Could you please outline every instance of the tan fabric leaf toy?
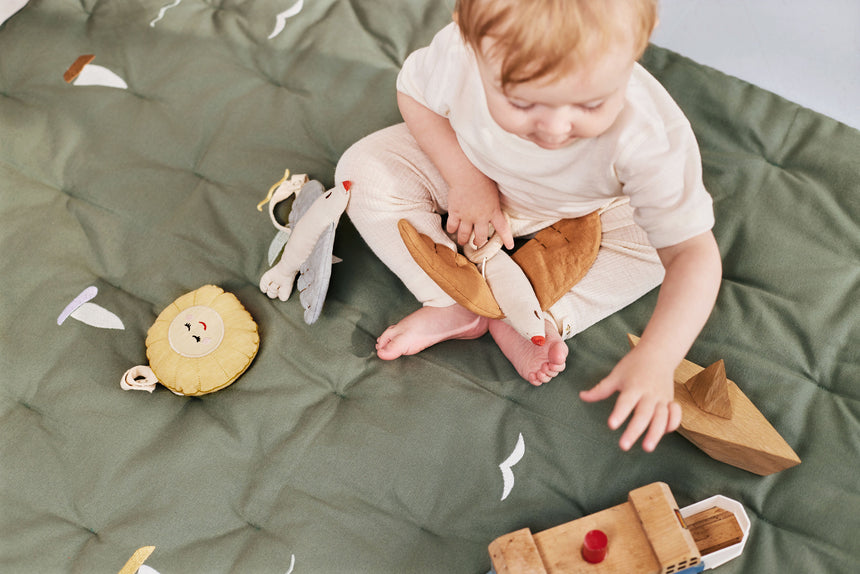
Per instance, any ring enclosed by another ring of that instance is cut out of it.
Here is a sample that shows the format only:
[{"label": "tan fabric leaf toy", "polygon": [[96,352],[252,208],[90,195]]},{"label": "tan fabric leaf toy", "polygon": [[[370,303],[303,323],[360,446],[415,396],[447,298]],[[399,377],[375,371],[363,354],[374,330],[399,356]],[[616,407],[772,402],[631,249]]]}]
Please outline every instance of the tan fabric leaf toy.
[{"label": "tan fabric leaf toy", "polygon": [[543,345],[545,341],[544,318],[541,312],[548,309],[584,277],[597,257],[602,235],[602,228],[599,212],[592,213],[575,219],[564,219],[542,230],[510,256],[503,251],[501,238],[495,233],[481,249],[474,246],[474,233],[461,254],[433,241],[430,237],[418,232],[407,219],[402,219],[397,223],[402,240],[417,264],[448,294],[460,305],[479,315],[495,319],[503,319],[525,338],[537,345]]},{"label": "tan fabric leaf toy", "polygon": [[146,343],[149,366],[138,366],[128,370],[120,383],[123,389],[153,391],[159,382],[177,395],[196,396],[214,392],[231,384],[247,369],[256,355],[259,345],[257,325],[235,296],[214,285],[206,285],[179,298],[162,311],[148,331]]}]

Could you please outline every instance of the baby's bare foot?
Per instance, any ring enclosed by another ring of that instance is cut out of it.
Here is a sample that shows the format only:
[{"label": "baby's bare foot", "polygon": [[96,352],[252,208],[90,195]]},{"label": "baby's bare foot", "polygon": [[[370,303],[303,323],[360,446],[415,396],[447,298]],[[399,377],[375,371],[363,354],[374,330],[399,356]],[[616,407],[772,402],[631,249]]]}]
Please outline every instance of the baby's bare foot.
[{"label": "baby's bare foot", "polygon": [[487,332],[489,320],[456,304],[448,307],[422,307],[395,324],[387,328],[377,340],[376,348],[378,356],[384,360],[391,360],[404,355],[413,355],[428,347],[445,340],[454,339],[472,339],[480,337]]},{"label": "baby's bare foot", "polygon": [[550,321],[546,321],[546,341],[544,345],[539,346],[524,338],[511,326],[500,320],[491,320],[488,329],[499,347],[521,376],[531,384],[538,386],[549,381],[564,370],[568,347],[561,338],[555,326]]}]

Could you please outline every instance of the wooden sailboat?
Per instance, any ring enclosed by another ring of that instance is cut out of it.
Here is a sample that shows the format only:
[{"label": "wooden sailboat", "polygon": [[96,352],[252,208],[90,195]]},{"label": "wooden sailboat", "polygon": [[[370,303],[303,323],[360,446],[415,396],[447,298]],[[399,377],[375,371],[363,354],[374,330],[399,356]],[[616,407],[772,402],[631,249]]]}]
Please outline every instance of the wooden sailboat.
[{"label": "wooden sailboat", "polygon": [[[684,359],[674,372],[675,400],[682,407],[682,420],[678,432],[714,459],[763,476],[795,466],[801,462],[799,457],[735,383],[726,378],[724,365],[722,359],[706,368]],[[629,342],[632,348],[639,342],[639,337],[628,334]]]}]

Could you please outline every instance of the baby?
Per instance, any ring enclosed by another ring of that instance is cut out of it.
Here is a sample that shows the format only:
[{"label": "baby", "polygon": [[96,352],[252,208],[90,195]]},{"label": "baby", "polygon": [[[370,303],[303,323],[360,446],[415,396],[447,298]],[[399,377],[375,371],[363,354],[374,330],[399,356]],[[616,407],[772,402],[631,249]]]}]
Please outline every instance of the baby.
[{"label": "baby", "polygon": [[[352,145],[338,164],[336,180],[353,182],[347,214],[373,251],[403,282],[424,306],[381,333],[376,346],[378,357],[387,360],[415,353],[443,340],[477,338],[488,332],[522,377],[536,386],[549,381],[565,368],[568,348],[564,340],[632,302],[662,283],[656,306],[637,347],[627,353],[601,382],[579,395],[587,403],[619,394],[608,421],[613,431],[630,419],[619,441],[626,451],[644,434],[642,449],[652,451],[665,433],[675,431],[681,420],[680,406],[673,401],[673,372],[699,333],[713,308],[721,276],[721,260],[711,229],[714,224],[712,202],[702,182],[700,153],[688,121],[663,87],[636,62],[644,50],[657,19],[655,0],[458,0],[453,22],[407,59],[397,79],[398,103],[405,122],[377,132]],[[515,237],[529,235],[564,218],[573,218],[598,211],[603,231],[597,258],[586,276],[546,312],[546,344],[537,347],[503,321],[479,316],[455,303],[413,260],[398,233],[397,220],[405,219],[435,242],[453,248],[471,239],[480,247],[494,231],[510,249]]]}]

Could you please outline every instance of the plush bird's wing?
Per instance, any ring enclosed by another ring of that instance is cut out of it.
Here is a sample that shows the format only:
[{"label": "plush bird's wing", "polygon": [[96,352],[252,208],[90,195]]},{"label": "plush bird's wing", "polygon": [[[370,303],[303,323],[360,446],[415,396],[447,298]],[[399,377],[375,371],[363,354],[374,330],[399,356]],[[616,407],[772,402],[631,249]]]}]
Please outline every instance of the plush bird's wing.
[{"label": "plush bird's wing", "polygon": [[313,324],[319,318],[326,296],[331,276],[333,259],[333,248],[335,236],[336,222],[332,222],[322,233],[311,254],[300,267],[300,275],[297,281],[297,287],[299,291],[301,304],[305,310],[304,319],[307,324]]}]

